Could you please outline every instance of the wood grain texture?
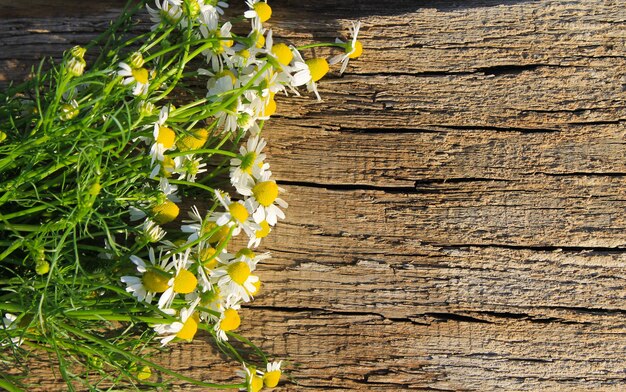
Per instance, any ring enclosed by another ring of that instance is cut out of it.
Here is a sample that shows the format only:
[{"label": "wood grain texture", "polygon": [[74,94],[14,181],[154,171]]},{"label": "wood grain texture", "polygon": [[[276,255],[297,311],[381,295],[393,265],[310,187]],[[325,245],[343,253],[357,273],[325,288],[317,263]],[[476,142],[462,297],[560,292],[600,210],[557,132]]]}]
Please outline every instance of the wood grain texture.
[{"label": "wood grain texture", "polygon": [[[243,333],[278,358],[285,358],[297,383],[284,383],[277,391],[323,390],[578,391],[618,391],[626,389],[626,141],[626,10],[621,1],[368,1],[364,0],[299,2],[274,0],[273,29],[277,38],[300,44],[345,34],[350,19],[360,18],[365,52],[360,60],[352,62],[343,78],[334,73],[320,83],[322,104],[311,98],[279,98],[278,116],[268,125],[269,160],[290,204],[286,222],[278,226],[265,245],[275,256],[258,271],[265,285],[259,298],[243,311]],[[79,17],[72,9],[46,18],[45,5],[27,17],[18,12],[0,20],[0,81],[23,77],[29,66],[43,55],[59,55],[65,48],[92,38],[120,10],[101,3],[88,17]],[[179,345],[161,361],[189,374],[219,380],[232,378],[233,363],[224,364],[209,342],[200,339],[191,345]],[[43,364],[38,373],[42,390],[62,389]],[[182,384],[182,390],[199,390]]]}]

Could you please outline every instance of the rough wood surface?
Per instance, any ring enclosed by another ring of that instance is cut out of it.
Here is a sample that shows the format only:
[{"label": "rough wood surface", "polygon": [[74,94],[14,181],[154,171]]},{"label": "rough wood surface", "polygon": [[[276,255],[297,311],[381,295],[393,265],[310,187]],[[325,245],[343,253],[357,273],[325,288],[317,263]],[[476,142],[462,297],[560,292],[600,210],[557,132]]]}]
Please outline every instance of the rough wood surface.
[{"label": "rough wood surface", "polygon": [[[291,203],[286,220],[266,244],[275,257],[258,272],[265,283],[262,295],[243,312],[243,332],[276,357],[287,359],[297,384],[285,383],[278,391],[315,390],[538,390],[625,391],[626,387],[626,9],[622,1],[367,1],[363,0],[302,2],[272,1],[274,35],[298,44],[345,34],[350,19],[360,18],[365,51],[343,77],[331,76],[320,83],[321,105],[310,98],[279,99],[279,114],[269,127],[269,160]],[[106,25],[119,9],[109,4],[94,3],[88,16],[78,17],[80,5],[45,17],[52,6],[22,2],[0,20],[0,80],[19,78],[42,55],[59,55],[66,47],[85,42]],[[232,377],[232,364],[224,364],[208,342],[177,346],[163,361],[190,374],[221,380]],[[41,390],[60,389],[42,363]]]}]

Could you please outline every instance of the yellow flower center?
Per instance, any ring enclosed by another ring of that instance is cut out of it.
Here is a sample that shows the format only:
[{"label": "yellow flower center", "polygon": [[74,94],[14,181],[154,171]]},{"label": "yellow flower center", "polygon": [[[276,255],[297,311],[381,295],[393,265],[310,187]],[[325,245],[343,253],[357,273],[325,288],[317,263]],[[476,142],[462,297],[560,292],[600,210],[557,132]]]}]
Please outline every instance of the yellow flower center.
[{"label": "yellow flower center", "polygon": [[357,40],[355,43],[354,48],[354,52],[348,56],[350,59],[354,59],[359,57],[360,56],[361,56],[363,50],[361,42]]},{"label": "yellow flower center", "polygon": [[260,32],[257,36],[256,43],[256,47],[258,48],[262,48],[265,44],[265,38],[262,33],[261,35]]},{"label": "yellow flower center", "polygon": [[329,65],[325,58],[314,58],[305,61],[310,71],[313,82],[316,82],[322,78],[329,70]]},{"label": "yellow flower center", "polygon": [[229,308],[224,311],[224,318],[220,322],[220,329],[226,332],[231,331],[237,329],[240,325],[241,321],[240,317],[238,313],[235,309]]},{"label": "yellow flower center", "polygon": [[253,5],[253,7],[257,14],[261,22],[265,22],[265,21],[269,20],[272,14],[272,10],[270,6],[268,4],[264,2],[259,2]]},{"label": "yellow flower center", "polygon": [[209,269],[209,270],[213,269],[217,266],[218,262],[217,258],[212,256],[216,253],[216,249],[212,247],[207,247],[209,248],[202,249],[199,254],[200,263],[201,262],[205,269]]},{"label": "yellow flower center", "polygon": [[175,138],[176,137],[175,133],[172,129],[167,127],[162,126],[159,128],[159,132],[157,137],[156,142],[163,145],[166,149],[170,149],[174,144]]},{"label": "yellow flower center", "polygon": [[92,196],[96,196],[100,193],[101,189],[101,185],[97,182],[95,182],[90,186],[88,194],[89,193]]},{"label": "yellow flower center", "polygon": [[160,225],[168,223],[176,219],[179,213],[179,209],[177,205],[170,200],[166,200],[166,201],[152,208],[153,219],[156,223]]},{"label": "yellow flower center", "polygon": [[244,49],[240,51],[239,50],[238,55],[245,59],[248,59],[250,56],[250,52],[246,49]]},{"label": "yellow flower center", "polygon": [[188,294],[194,291],[197,286],[198,282],[196,276],[188,270],[182,269],[175,278],[173,288],[175,293],[184,294]]},{"label": "yellow flower center", "polygon": [[188,318],[183,325],[182,329],[176,334],[176,338],[177,337],[184,340],[191,341],[195,335],[198,329],[198,323],[199,319],[198,315],[194,314]]},{"label": "yellow flower center", "polygon": [[282,372],[279,370],[272,370],[274,371],[266,372],[263,376],[263,381],[266,387],[271,388],[275,387],[277,386],[281,376]]},{"label": "yellow flower center", "polygon": [[248,291],[250,295],[254,295],[258,294],[259,291],[261,286],[261,282],[262,281],[258,280],[257,281],[253,283],[254,289],[250,291]]},{"label": "yellow flower center", "polygon": [[[212,235],[209,239],[209,243],[214,244],[219,242],[225,238],[228,235],[229,229],[227,226],[221,226],[219,230]],[[201,235],[203,236],[215,229],[217,227],[216,223],[208,220],[203,222],[201,231]]]},{"label": "yellow flower center", "polygon": [[244,257],[246,257],[250,259],[254,259],[255,255],[256,256],[254,252],[251,249],[247,248],[242,248],[235,254],[235,258]]},{"label": "yellow flower center", "polygon": [[143,84],[147,84],[148,82],[149,75],[148,71],[144,68],[135,68],[131,70],[131,71],[133,78],[139,83]]},{"label": "yellow flower center", "polygon": [[250,381],[249,391],[252,392],[256,392],[260,391],[263,387],[263,378],[260,377],[256,375],[252,375]]},{"label": "yellow flower center", "polygon": [[243,262],[235,262],[227,267],[227,271],[232,280],[239,285],[243,285],[246,281],[250,275],[251,271],[247,263]]},{"label": "yellow flower center", "polygon": [[245,222],[248,218],[249,217],[249,213],[243,204],[235,202],[234,202],[229,205],[229,211],[232,217],[237,221],[241,223]]},{"label": "yellow flower center", "polygon": [[194,0],[186,2],[187,3],[189,7],[189,11],[191,18],[194,18],[199,15],[200,11],[201,11],[201,7],[197,0]]},{"label": "yellow flower center", "polygon": [[160,171],[160,175],[167,178],[167,177],[171,177],[172,172],[175,168],[176,164],[173,158],[172,158],[168,156],[164,156],[164,160],[162,161]]},{"label": "yellow flower center", "polygon": [[241,159],[242,163],[241,163],[240,167],[244,172],[248,174],[252,174],[252,171],[253,165],[257,157],[257,154],[253,151],[251,151],[241,157]]},{"label": "yellow flower center", "polygon": [[143,366],[137,373],[137,378],[142,381],[147,379],[150,378],[152,373],[150,367],[146,366]]},{"label": "yellow flower center", "polygon": [[270,227],[269,223],[265,220],[259,223],[259,224],[261,228],[260,230],[256,231],[256,238],[265,238],[270,232]]},{"label": "yellow flower center", "polygon": [[169,276],[167,276],[167,273],[157,271],[150,269],[143,274],[142,279],[142,283],[145,288],[150,292],[161,293],[167,290],[169,286],[168,287]]},{"label": "yellow flower center", "polygon": [[203,128],[195,131],[190,135],[186,135],[177,142],[178,149],[181,151],[185,151],[196,150],[202,148],[206,142],[208,138],[208,131]]},{"label": "yellow flower center", "polygon": [[270,97],[264,109],[264,111],[263,115],[267,117],[271,116],[276,112],[277,106],[276,102],[273,97]]},{"label": "yellow flower center", "polygon": [[252,190],[254,196],[259,203],[264,206],[267,207],[273,204],[277,197],[279,192],[277,184],[273,181],[263,181],[265,182],[260,182],[255,185]]},{"label": "yellow flower center", "polygon": [[276,57],[279,63],[283,65],[289,65],[293,58],[293,54],[290,49],[286,44],[282,43],[278,43],[272,47],[272,52]]}]

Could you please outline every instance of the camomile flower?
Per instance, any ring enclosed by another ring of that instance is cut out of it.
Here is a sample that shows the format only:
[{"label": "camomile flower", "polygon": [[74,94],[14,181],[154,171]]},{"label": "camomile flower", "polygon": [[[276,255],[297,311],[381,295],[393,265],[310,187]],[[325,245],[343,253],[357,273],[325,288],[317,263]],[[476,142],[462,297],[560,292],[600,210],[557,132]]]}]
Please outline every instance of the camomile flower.
[{"label": "camomile flower", "polygon": [[170,200],[177,203],[181,201],[181,200],[177,193],[178,189],[176,185],[171,184],[167,179],[162,177],[159,181],[159,189],[161,190],[162,194],[166,196]]},{"label": "camomile flower", "polygon": [[284,192],[284,189],[280,188],[274,180],[270,180],[271,175],[271,171],[265,171],[252,186],[242,187],[238,190],[242,195],[250,197],[245,201],[251,201],[254,211],[253,215],[254,221],[258,224],[265,220],[270,226],[274,226],[279,218],[284,220],[285,216],[280,207],[287,208],[288,204],[283,200],[278,197],[280,192]]},{"label": "camomile flower", "polygon": [[281,367],[282,361],[276,361],[272,362],[267,363],[265,372],[258,371],[262,376],[264,385],[269,388],[273,388],[277,386],[279,381],[282,374]]},{"label": "camomile flower", "polygon": [[295,47],[291,46],[292,60],[290,68],[291,73],[290,76],[291,83],[289,84],[293,87],[296,87],[304,85],[310,82],[312,77],[310,70],[299,51]]},{"label": "camomile flower", "polygon": [[181,2],[177,0],[155,0],[156,9],[151,8],[149,5],[146,5],[151,20],[154,24],[151,28],[151,30],[155,30],[161,23],[173,25],[178,23],[183,15],[182,9],[180,6]]},{"label": "camomile flower", "polygon": [[266,1],[258,0],[247,0],[246,3],[250,9],[244,12],[244,17],[251,20],[253,29],[258,29],[261,25],[263,23],[270,19],[272,12],[271,8]]},{"label": "camomile flower", "polygon": [[182,157],[178,156],[173,158],[164,154],[162,161],[157,161],[150,174],[149,178],[153,179],[158,176],[162,178],[167,178],[171,177],[173,173],[178,172],[182,164]]},{"label": "camomile flower", "polygon": [[258,291],[255,285],[260,279],[256,276],[251,274],[254,269],[254,265],[248,259],[239,257],[229,261],[229,262],[220,266],[212,271],[211,276],[211,281],[219,286],[221,293],[227,297],[232,296],[235,302],[240,299],[245,302],[249,302],[251,298],[250,294]]},{"label": "camomile flower", "polygon": [[183,179],[189,182],[195,182],[196,176],[207,171],[206,166],[208,165],[202,162],[202,158],[198,157],[198,158],[193,157],[193,155],[189,155],[184,157],[180,167],[178,169],[179,176],[178,180]]},{"label": "camomile flower", "polygon": [[120,62],[119,65],[120,68],[117,73],[117,75],[123,77],[122,84],[125,85],[133,85],[132,94],[137,96],[142,95],[147,95],[149,88],[149,71],[145,68],[142,67],[138,68],[133,68],[125,62]]},{"label": "camomile flower", "polygon": [[162,293],[168,289],[168,283],[171,278],[171,272],[172,265],[168,263],[168,256],[163,257],[157,262],[153,248],[149,248],[149,264],[142,259],[135,255],[130,256],[131,261],[137,266],[137,270],[141,275],[141,277],[133,276],[122,276],[121,281],[127,284],[126,291],[130,293],[141,302],[151,303],[155,294]]},{"label": "camomile flower", "polygon": [[216,335],[217,339],[221,341],[227,341],[228,337],[226,333],[235,330],[240,326],[241,322],[240,316],[237,311],[239,308],[238,304],[234,306],[229,308],[224,309],[220,316],[219,320],[215,323],[214,328]]},{"label": "camomile flower", "polygon": [[143,237],[146,241],[151,243],[155,243],[163,239],[166,235],[166,231],[160,227],[160,226],[150,219],[146,219],[142,225]]},{"label": "camomile flower", "polygon": [[215,223],[219,226],[236,227],[233,231],[233,236],[237,236],[240,232],[243,229],[249,237],[253,236],[255,231],[258,229],[258,225],[251,220],[252,204],[249,199],[244,202],[242,201],[232,201],[229,195],[218,190],[215,193],[218,200],[226,210],[225,212],[215,213],[210,219],[215,219]]},{"label": "camomile flower", "polygon": [[[217,113],[214,117],[218,120],[217,127],[223,130],[224,133],[235,133],[237,129],[239,116],[239,111],[241,98],[237,97],[230,105]],[[233,82],[234,76],[226,75],[216,80],[209,89],[207,95],[208,98],[214,101],[225,99],[227,97],[225,94],[232,91],[236,88]]]},{"label": "camomile flower", "polygon": [[[211,285],[204,287],[202,291],[197,291],[186,296],[185,299],[188,301],[193,301],[199,298],[199,305],[203,308],[213,312],[199,310],[199,319],[202,321],[207,321],[213,323],[217,322],[220,318],[224,310],[235,305],[236,304],[230,304],[226,302],[219,289],[216,285]],[[218,313],[217,317],[215,313]]]},{"label": "camomile flower", "polygon": [[263,172],[269,168],[269,164],[263,164],[266,156],[262,151],[266,145],[266,141],[258,136],[252,136],[248,138],[246,145],[240,146],[239,152],[239,156],[230,160],[230,178],[231,184],[237,188],[253,182],[255,178],[259,178]]},{"label": "camomile flower", "polygon": [[175,149],[176,132],[170,128],[164,125],[169,115],[169,106],[165,106],[160,110],[159,119],[153,126],[153,137],[154,142],[149,153],[152,158],[152,164],[155,160],[164,161],[164,152],[166,151]]},{"label": "camomile flower", "polygon": [[238,370],[234,373],[245,380],[245,388],[240,388],[239,391],[253,392],[257,392],[261,390],[264,385],[263,378],[258,374],[258,370],[253,366],[249,366],[242,362],[243,370]]},{"label": "camomile flower", "polygon": [[254,237],[250,237],[249,241],[247,245],[250,248],[254,247],[254,248],[258,247],[263,239],[268,236],[271,231],[271,227],[267,220],[263,220],[258,222],[260,229],[256,231]]},{"label": "camomile flower", "polygon": [[345,44],[345,53],[332,57],[329,61],[330,66],[341,62],[342,64],[340,71],[340,74],[343,74],[347,66],[349,60],[357,58],[362,54],[362,46],[361,42],[357,40],[357,38],[360,28],[360,21],[355,22],[357,23],[352,22],[352,26],[350,29],[350,34],[352,38],[351,42],[345,43],[339,39],[336,39],[336,43]]},{"label": "camomile flower", "polygon": [[[199,315],[194,311],[201,299],[198,298],[190,304],[189,308],[184,308],[180,310],[180,320],[167,324],[158,324],[154,326],[154,330],[160,335],[167,335],[161,338],[162,347],[176,338],[190,342],[192,341],[198,329],[199,319]],[[165,313],[172,313],[170,311]]]},{"label": "camomile flower", "polygon": [[[196,206],[192,206],[191,210],[188,214],[191,219],[183,221],[184,224],[181,227],[181,231],[189,234],[187,241],[188,244],[204,237],[213,232],[209,238],[202,240],[199,244],[200,249],[206,245],[204,244],[216,244],[223,240],[228,234],[229,230],[228,226],[224,226],[220,227],[215,223],[215,219],[210,215],[203,218]],[[219,229],[215,231],[215,229],[219,227]]]},{"label": "camomile flower", "polygon": [[292,86],[296,87],[302,85],[306,84],[308,92],[314,92],[318,100],[321,101],[321,98],[317,90],[316,82],[320,80],[329,70],[329,65],[326,59],[322,58],[314,58],[304,61],[300,53],[294,48],[291,49],[294,56],[293,63],[291,70],[293,73],[291,77],[292,82]]},{"label": "camomile flower", "polygon": [[161,296],[158,303],[158,307],[161,309],[169,308],[173,300],[177,294],[188,294],[193,292],[196,288],[198,284],[197,276],[187,269],[193,264],[193,260],[189,259],[191,249],[187,249],[184,253],[174,254],[172,257],[172,263],[175,270],[174,276],[171,277],[167,283],[167,288]]},{"label": "camomile flower", "polygon": [[200,25],[199,29],[202,37],[208,40],[212,40],[213,44],[207,49],[202,52],[206,57],[207,63],[211,65],[212,69],[216,72],[222,71],[225,62],[228,66],[230,63],[230,57],[234,55],[235,53],[232,47],[234,45],[234,41],[228,38],[232,37],[231,31],[232,25],[230,22],[225,22],[219,30],[209,30],[206,25]]}]

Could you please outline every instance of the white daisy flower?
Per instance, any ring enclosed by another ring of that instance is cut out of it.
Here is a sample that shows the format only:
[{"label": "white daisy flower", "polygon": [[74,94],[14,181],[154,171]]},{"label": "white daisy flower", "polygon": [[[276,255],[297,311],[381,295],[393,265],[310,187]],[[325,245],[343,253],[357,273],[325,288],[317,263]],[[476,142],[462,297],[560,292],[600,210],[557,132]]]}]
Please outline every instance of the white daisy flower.
[{"label": "white daisy flower", "polygon": [[265,220],[270,226],[274,226],[279,218],[284,220],[285,216],[280,207],[287,208],[288,204],[279,197],[279,193],[284,192],[284,189],[280,188],[274,180],[270,180],[271,175],[271,171],[265,171],[252,186],[241,186],[237,191],[243,195],[250,197],[246,201],[251,201],[254,209],[253,217],[255,222],[259,224]]},{"label": "white daisy flower", "polygon": [[271,225],[265,220],[261,220],[263,221],[258,222],[260,229],[256,231],[254,237],[250,237],[247,246],[250,248],[254,248],[258,247],[263,239],[268,236],[271,231]]},{"label": "white daisy flower", "polygon": [[220,227],[215,222],[216,218],[209,214],[203,218],[196,206],[192,206],[191,210],[188,214],[191,220],[185,220],[182,222],[186,223],[181,226],[181,231],[190,235],[187,240],[187,244],[193,242],[213,232],[213,233],[210,237],[203,240],[198,244],[199,251],[206,247],[207,244],[214,244],[219,242],[229,233],[229,226],[224,226]]},{"label": "white daisy flower", "polygon": [[164,238],[167,232],[156,223],[150,219],[146,219],[142,225],[143,237],[145,240],[151,243],[155,243],[158,242]]},{"label": "white daisy flower", "polygon": [[222,2],[218,2],[214,5],[208,4],[201,0],[198,1],[203,3],[200,7],[200,13],[197,19],[200,24],[205,26],[209,31],[213,31],[218,29],[219,16],[224,14],[223,8],[227,8],[229,4]]},{"label": "white daisy flower", "polygon": [[177,171],[179,174],[179,180],[183,179],[190,182],[195,182],[196,176],[207,171],[206,166],[208,165],[202,162],[202,158],[200,157],[195,158],[192,154],[184,157],[180,166]]},{"label": "white daisy flower", "polygon": [[228,298],[232,296],[232,301],[237,303],[240,299],[248,303],[251,299],[251,293],[258,291],[255,285],[259,280],[258,276],[252,275],[255,266],[249,259],[242,257],[238,257],[220,266],[212,271],[211,276],[211,281],[219,287],[222,294]]},{"label": "white daisy flower", "polygon": [[294,56],[292,69],[293,74],[291,77],[291,85],[295,87],[306,84],[307,90],[310,92],[314,92],[318,100],[321,101],[321,98],[318,92],[316,82],[322,78],[329,70],[329,65],[326,59],[322,58],[314,58],[304,61],[300,53],[296,49],[292,47],[292,52]]},{"label": "white daisy flower", "polygon": [[[214,117],[218,120],[217,127],[221,129],[226,133],[235,133],[237,129],[237,124],[239,117],[240,101],[241,101],[240,97],[237,97],[232,104],[217,113]],[[225,99],[225,94],[232,91],[235,87],[233,84],[233,79],[228,74],[216,80],[211,88],[210,87],[206,96],[216,101]]]},{"label": "white daisy flower", "polygon": [[311,73],[307,65],[299,52],[295,47],[291,46],[291,52],[293,56],[292,63],[290,70],[292,72],[291,77],[291,86],[296,87],[304,85],[311,81]]},{"label": "white daisy flower", "polygon": [[260,29],[261,24],[269,20],[272,14],[272,10],[266,1],[256,0],[247,0],[246,3],[250,9],[244,12],[244,17],[251,20],[253,29]]},{"label": "white daisy flower", "polygon": [[203,38],[215,40],[214,41],[213,45],[208,49],[202,52],[206,57],[207,63],[211,65],[212,69],[216,72],[220,72],[223,68],[224,63],[231,65],[230,57],[234,55],[235,53],[232,47],[234,43],[234,40],[227,39],[232,37],[231,31],[232,25],[230,22],[225,22],[219,30],[209,30],[207,26],[203,24],[199,29]]},{"label": "white daisy flower", "polygon": [[242,201],[232,201],[229,195],[218,190],[214,193],[219,201],[226,210],[225,212],[217,213],[210,217],[211,220],[215,219],[215,223],[219,226],[236,227],[233,231],[233,236],[237,236],[240,232],[243,229],[249,237],[253,236],[255,232],[260,226],[251,220],[251,214],[253,210],[252,202],[249,199],[244,202]]},{"label": "white daisy flower", "polygon": [[120,68],[117,73],[119,76],[123,77],[122,84],[127,85],[132,84],[133,88],[132,93],[137,96],[142,95],[147,95],[149,88],[149,73],[147,69],[142,67],[140,68],[133,68],[129,65],[123,62],[120,62],[119,65]]},{"label": "white daisy flower", "polygon": [[164,195],[170,200],[173,202],[177,203],[181,201],[180,197],[177,194],[178,187],[177,186],[170,183],[167,179],[162,177],[159,181],[159,188]]},{"label": "white daisy flower", "polygon": [[188,341],[192,341],[198,329],[199,319],[199,315],[195,313],[195,309],[198,304],[200,299],[198,298],[190,304],[188,308],[181,309],[179,322],[177,321],[167,324],[158,324],[154,326],[154,330],[160,335],[167,335],[161,338],[161,343],[163,347],[174,339],[177,338]]},{"label": "white daisy flower", "polygon": [[172,255],[172,264],[175,270],[175,274],[171,277],[167,283],[167,288],[161,296],[158,303],[158,307],[162,309],[169,308],[172,302],[177,294],[188,294],[194,291],[198,284],[197,276],[187,269],[194,263],[189,257],[191,249],[187,249],[184,253],[181,253]]},{"label": "white daisy flower", "polygon": [[154,30],[162,23],[174,25],[178,23],[183,16],[183,12],[180,6],[182,2],[175,0],[155,0],[156,9],[151,8],[149,5],[146,5],[151,20],[154,24],[150,30]]},{"label": "white daisy flower", "polygon": [[248,138],[246,145],[240,146],[239,153],[239,157],[230,160],[230,178],[231,184],[237,188],[241,186],[245,186],[261,176],[263,172],[269,169],[269,164],[264,163],[266,156],[262,151],[266,145],[266,141],[258,136],[253,136]]},{"label": "white daisy flower", "polygon": [[137,270],[141,275],[141,277],[133,276],[122,276],[121,281],[127,284],[126,291],[130,293],[134,296],[141,302],[151,303],[155,294],[162,293],[167,290],[169,281],[171,276],[170,272],[172,265],[168,263],[168,257],[160,255],[160,260],[157,262],[153,248],[149,248],[149,264],[142,259],[134,255],[130,256],[131,261],[137,266]]},{"label": "white daisy flower", "polygon": [[[191,293],[184,298],[188,301],[192,301],[199,299],[199,304],[202,308],[210,310],[211,312],[199,310],[199,319],[203,321],[207,321],[211,323],[217,322],[220,318],[221,313],[223,313],[224,309],[231,307],[236,304],[230,304],[226,302],[224,297],[221,294],[219,288],[215,285],[211,285],[204,287],[202,291]],[[218,316],[215,315],[216,312]]]},{"label": "white daisy flower", "polygon": [[169,106],[165,106],[160,110],[159,119],[153,126],[153,137],[154,142],[151,147],[150,154],[152,158],[152,164],[155,160],[164,161],[164,152],[166,151],[175,149],[175,145],[176,133],[170,128],[164,125],[169,115]]},{"label": "white daisy flower", "polygon": [[264,386],[269,388],[273,388],[277,386],[279,382],[280,378],[282,374],[281,366],[283,361],[276,361],[272,362],[267,362],[265,371],[256,370],[262,377]]},{"label": "white daisy flower", "polygon": [[149,176],[152,179],[158,176],[168,178],[172,176],[172,174],[178,172],[182,164],[182,157],[179,156],[172,158],[170,156],[164,155],[162,161],[157,161],[157,162]]},{"label": "white daisy flower", "polygon": [[[346,46],[345,53],[334,56],[329,60],[329,64],[333,65],[341,62],[342,64],[340,71],[340,74],[343,74],[345,70],[350,59],[359,57],[362,52],[362,46],[361,42],[357,40],[357,38],[360,28],[360,21],[355,22],[357,23],[352,22],[352,26],[350,29],[350,34],[352,37],[350,44]],[[336,39],[336,43],[346,44],[339,39]]]},{"label": "white daisy flower", "polygon": [[227,341],[228,337],[226,333],[227,332],[235,330],[240,326],[241,320],[239,315],[237,311],[240,307],[238,305],[234,305],[234,306],[224,309],[220,316],[219,320],[215,323],[214,328],[215,333],[216,331],[216,338],[220,341]]}]

